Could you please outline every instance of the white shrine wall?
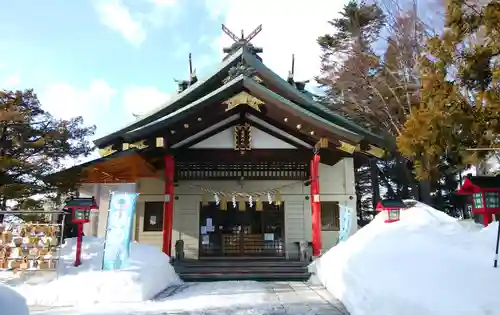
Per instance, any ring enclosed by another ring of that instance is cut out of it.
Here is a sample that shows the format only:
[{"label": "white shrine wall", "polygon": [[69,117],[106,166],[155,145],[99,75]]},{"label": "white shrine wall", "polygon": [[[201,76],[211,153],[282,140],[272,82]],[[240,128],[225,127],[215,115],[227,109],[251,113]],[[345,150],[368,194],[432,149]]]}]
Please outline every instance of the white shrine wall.
[{"label": "white shrine wall", "polygon": [[[186,258],[198,258],[199,230],[199,205],[201,198],[200,189],[191,186],[200,186],[212,189],[216,191],[241,191],[246,192],[263,191],[286,185],[296,181],[264,180],[259,181],[246,180],[242,181],[180,181],[175,188],[172,246],[173,254],[175,242],[181,238],[184,242]],[[99,212],[94,218],[97,222],[91,222],[95,227],[97,236],[103,237],[105,233],[109,198],[109,193],[114,190],[119,191],[137,191],[139,195],[136,210],[133,234],[134,240],[162,248],[162,232],[144,232],[144,211],[145,203],[151,201],[164,202],[164,184],[161,171],[158,178],[144,178],[137,181],[136,185],[125,184],[119,185],[100,185],[98,189],[91,185],[85,185],[82,189],[85,193],[96,196],[99,204]],[[295,242],[303,240],[311,241],[312,233],[310,194],[310,187],[299,184],[280,191],[285,207],[284,213],[285,219],[285,253],[290,257],[297,253]],[[356,210],[356,198],[354,180],[353,158],[345,158],[332,166],[321,164],[319,168],[320,194],[321,201],[337,201],[341,205]],[[292,149],[295,147],[264,132],[258,128],[252,127],[252,149]],[[234,145],[233,134],[233,128],[229,128],[192,146],[195,149],[232,149]],[[337,244],[339,231],[322,231],[323,252]],[[279,133],[298,143],[302,142],[268,124],[265,127]],[[351,235],[358,228],[355,214],[351,230]]]}]

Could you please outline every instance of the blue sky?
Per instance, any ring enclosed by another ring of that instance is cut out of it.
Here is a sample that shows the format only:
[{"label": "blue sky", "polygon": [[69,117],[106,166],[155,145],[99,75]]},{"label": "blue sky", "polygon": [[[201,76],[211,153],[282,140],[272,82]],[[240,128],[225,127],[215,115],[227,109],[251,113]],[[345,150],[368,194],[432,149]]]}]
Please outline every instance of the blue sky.
[{"label": "blue sky", "polygon": [[312,0],[307,2],[296,0],[251,1],[223,0],[96,0],[83,1],[51,0],[39,1],[18,0],[3,2],[0,23],[0,88],[13,89],[34,88],[45,108],[58,117],[83,116],[87,123],[97,125],[97,137],[106,134],[133,120],[132,113],[143,113],[167,102],[177,89],[173,79],[185,79],[188,75],[188,52],[193,53],[194,65],[200,78],[208,74],[220,63],[222,46],[231,42],[221,31],[221,22],[225,24],[238,35],[243,28],[247,34],[259,24],[263,23],[263,31],[253,42],[264,48],[263,61],[281,76],[286,76],[290,67],[291,53],[296,54],[296,79],[308,79],[319,73],[319,49],[314,41],[317,37],[331,30],[327,23],[341,8],[346,1]]}]

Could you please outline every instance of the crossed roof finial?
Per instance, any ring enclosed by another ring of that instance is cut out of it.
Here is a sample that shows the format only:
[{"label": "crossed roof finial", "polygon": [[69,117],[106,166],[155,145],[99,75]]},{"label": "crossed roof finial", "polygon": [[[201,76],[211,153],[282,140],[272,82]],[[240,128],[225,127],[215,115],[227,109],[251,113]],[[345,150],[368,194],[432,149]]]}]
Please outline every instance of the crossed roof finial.
[{"label": "crossed roof finial", "polygon": [[241,30],[241,37],[237,36],[222,23],[222,31],[230,37],[234,42],[231,47],[223,49],[224,53],[230,54],[236,51],[243,46],[247,46],[252,53],[256,54],[262,52],[262,48],[258,48],[253,46],[250,41],[258,35],[262,30],[262,24],[255,28],[249,35],[245,37],[244,30]]}]

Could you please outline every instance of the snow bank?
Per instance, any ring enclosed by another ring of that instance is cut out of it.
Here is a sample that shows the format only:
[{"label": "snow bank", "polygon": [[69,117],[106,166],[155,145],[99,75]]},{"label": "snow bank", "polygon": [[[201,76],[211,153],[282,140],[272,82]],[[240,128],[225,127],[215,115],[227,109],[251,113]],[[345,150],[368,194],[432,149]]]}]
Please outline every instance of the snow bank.
[{"label": "snow bank", "polygon": [[17,292],[9,287],[0,283],[0,315],[29,315],[29,309],[26,302],[25,298]]},{"label": "snow bank", "polygon": [[329,291],[343,302],[352,315],[417,315],[482,314],[495,315],[500,313],[498,305],[498,292],[500,288],[500,269],[492,268],[497,225],[493,224],[484,229],[464,228],[463,224],[441,212],[421,203],[417,202],[415,206],[402,212],[400,222],[386,224],[381,214],[346,241],[333,248],[311,264],[310,268]]},{"label": "snow bank", "polygon": [[68,239],[66,244],[62,247],[61,254],[62,262],[59,266],[59,276],[55,279],[38,280],[36,284],[23,283],[13,288],[25,296],[29,305],[60,306],[78,305],[98,303],[127,302],[135,302],[149,300],[167,287],[181,282],[170,263],[169,258],[156,247],[137,243],[133,243],[131,249],[130,266],[124,270],[106,271],[101,271],[104,239],[84,236],[82,254],[83,264],[78,267],[71,266],[74,261],[76,246],[76,239]]}]

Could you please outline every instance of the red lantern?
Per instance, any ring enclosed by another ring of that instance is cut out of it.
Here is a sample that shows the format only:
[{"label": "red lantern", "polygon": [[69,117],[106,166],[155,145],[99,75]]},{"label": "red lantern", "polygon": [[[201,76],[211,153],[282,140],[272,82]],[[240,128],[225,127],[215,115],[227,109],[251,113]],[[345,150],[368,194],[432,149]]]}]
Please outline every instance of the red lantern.
[{"label": "red lantern", "polygon": [[72,198],[67,200],[64,209],[67,210],[71,210],[72,214],[72,222],[76,224],[78,228],[77,233],[77,244],[75,261],[74,265],[78,267],[81,263],[81,251],[83,231],[83,224],[90,222],[90,214],[91,210],[98,208],[94,198],[93,197],[89,198]]},{"label": "red lantern", "polygon": [[90,198],[72,198],[66,201],[66,205],[65,205],[64,209],[71,210],[72,214],[72,222],[78,224],[88,223],[90,220],[90,210],[97,209],[97,205],[94,198],[92,197]]},{"label": "red lantern", "polygon": [[483,217],[483,223],[486,227],[492,220],[492,216],[500,213],[500,176],[473,176],[469,174],[465,179],[463,184],[456,193],[462,195],[472,195],[472,213]]},{"label": "red lantern", "polygon": [[394,199],[390,200],[389,198],[388,200],[384,200],[379,202],[376,207],[377,212],[378,211],[384,211],[387,213],[385,221],[385,223],[389,223],[396,222],[400,220],[400,214],[401,210],[406,208],[406,206],[403,201]]}]

